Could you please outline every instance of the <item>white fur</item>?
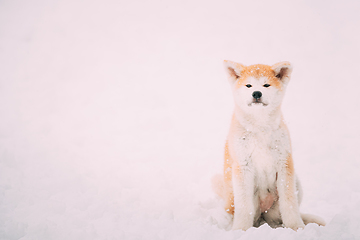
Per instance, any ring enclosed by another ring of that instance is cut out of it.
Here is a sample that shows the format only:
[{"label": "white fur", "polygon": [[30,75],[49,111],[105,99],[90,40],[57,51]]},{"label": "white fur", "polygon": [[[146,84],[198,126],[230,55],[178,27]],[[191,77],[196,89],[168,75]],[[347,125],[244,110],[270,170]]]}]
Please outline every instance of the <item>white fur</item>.
[{"label": "white fur", "polygon": [[[242,175],[233,167],[232,171],[232,187],[234,195],[234,203],[235,207],[233,229],[240,229],[245,230],[253,226],[258,226],[265,221],[272,227],[283,226],[296,230],[305,226],[299,210],[302,194],[301,186],[295,175],[292,179],[293,182],[287,182],[286,171],[287,160],[291,154],[290,137],[282,116],[280,108],[287,84],[290,78],[291,64],[277,64],[274,68],[275,73],[280,72],[282,68],[285,73],[281,83],[281,87],[262,87],[269,80],[265,76],[257,79],[253,77],[246,78],[246,84],[252,84],[251,89],[244,86],[237,86],[238,82],[237,77],[241,76],[242,65],[227,61],[225,65],[233,92],[235,103],[234,117],[228,139],[229,152],[241,169]],[[262,214],[259,207],[259,202],[270,194],[274,197],[275,201],[272,207]],[[253,98],[251,94],[255,91],[262,91],[262,104],[252,104]],[[317,220],[318,224],[324,225],[323,220],[311,215],[302,215],[305,222]],[[293,192],[294,198],[289,197],[287,189],[291,184],[296,187],[296,192]]]}]

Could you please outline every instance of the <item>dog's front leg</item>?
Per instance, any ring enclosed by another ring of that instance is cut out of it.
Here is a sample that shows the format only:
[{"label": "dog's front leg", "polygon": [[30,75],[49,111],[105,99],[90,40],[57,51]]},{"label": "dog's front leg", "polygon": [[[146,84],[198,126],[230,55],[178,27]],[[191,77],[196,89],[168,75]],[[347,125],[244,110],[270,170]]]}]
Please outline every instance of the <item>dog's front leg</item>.
[{"label": "dog's front leg", "polygon": [[287,227],[291,228],[295,230],[306,227],[305,226],[302,219],[300,215],[299,209],[298,198],[296,194],[296,179],[294,169],[293,161],[291,155],[290,155],[285,163],[281,164],[278,174],[279,174],[277,182],[277,186],[279,197],[279,203],[280,211],[283,223]]},{"label": "dog's front leg", "polygon": [[244,231],[253,226],[255,213],[254,204],[254,177],[252,172],[248,169],[240,166],[238,162],[234,162],[232,169],[233,179],[232,177],[233,182],[234,200],[235,209],[234,216],[233,225],[232,229],[235,230],[240,229],[244,230]]}]

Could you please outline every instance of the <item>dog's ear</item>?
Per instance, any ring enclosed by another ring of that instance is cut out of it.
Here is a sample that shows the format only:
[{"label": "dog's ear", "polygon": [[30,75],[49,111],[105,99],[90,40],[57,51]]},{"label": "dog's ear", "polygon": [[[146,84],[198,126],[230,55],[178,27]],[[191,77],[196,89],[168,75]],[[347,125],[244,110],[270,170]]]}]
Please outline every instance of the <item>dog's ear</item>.
[{"label": "dog's ear", "polygon": [[243,65],[232,61],[226,60],[224,60],[224,64],[225,70],[227,74],[228,80],[229,78],[230,83],[234,83],[237,79],[241,77],[241,73],[244,68],[244,66]]},{"label": "dog's ear", "polygon": [[279,79],[281,82],[286,83],[290,80],[290,78],[292,70],[292,66],[290,62],[280,62],[278,63],[273,65],[272,68],[275,74],[275,77]]}]

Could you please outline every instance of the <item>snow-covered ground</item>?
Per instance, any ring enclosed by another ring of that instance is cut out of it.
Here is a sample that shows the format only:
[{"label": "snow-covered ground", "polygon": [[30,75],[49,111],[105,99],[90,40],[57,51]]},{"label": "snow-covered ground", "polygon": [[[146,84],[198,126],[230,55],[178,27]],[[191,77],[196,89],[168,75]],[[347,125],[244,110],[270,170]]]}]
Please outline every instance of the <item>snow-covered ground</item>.
[{"label": "snow-covered ground", "polygon": [[[360,126],[360,101],[358,95],[360,88],[360,1],[329,1],[312,0],[304,1],[218,1],[192,0],[172,1],[152,0],[117,1],[113,0],[95,1],[1,0],[0,5],[0,239],[9,240],[56,239],[195,239],[360,239]],[[273,229],[266,225],[246,231],[230,231],[231,217],[223,210],[221,201],[211,191],[210,180],[213,175],[221,172],[223,150],[233,106],[232,96],[221,65],[224,59],[250,64],[260,63],[271,64],[286,60],[293,63],[294,69],[282,109],[291,132],[296,172],[302,181],[305,196],[300,211],[323,216],[328,226],[322,227],[312,224],[297,232],[285,228]]]}]

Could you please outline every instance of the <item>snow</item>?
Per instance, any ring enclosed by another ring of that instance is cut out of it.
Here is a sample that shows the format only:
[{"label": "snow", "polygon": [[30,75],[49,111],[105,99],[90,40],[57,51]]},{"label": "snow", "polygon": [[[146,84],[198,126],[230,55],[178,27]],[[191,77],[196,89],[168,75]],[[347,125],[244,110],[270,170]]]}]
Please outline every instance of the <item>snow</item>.
[{"label": "snow", "polygon": [[[214,239],[360,239],[360,201],[359,150],[360,120],[358,90],[360,86],[360,58],[359,1],[280,1],[160,1],[87,1],[5,0],[0,3],[0,239]],[[304,195],[301,211],[322,216],[327,222],[325,228],[310,224],[298,232],[284,228],[272,229],[266,225],[246,231],[230,231],[232,219],[222,208],[222,203],[211,190],[210,181],[212,176],[222,171],[223,149],[232,113],[233,101],[222,65],[224,59],[249,64],[273,64],[280,61],[290,61],[294,68],[282,108],[291,134],[296,172],[303,183]]]}]

